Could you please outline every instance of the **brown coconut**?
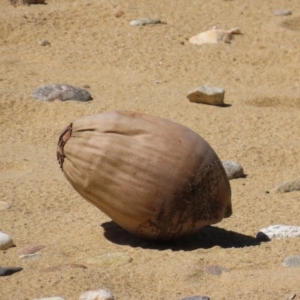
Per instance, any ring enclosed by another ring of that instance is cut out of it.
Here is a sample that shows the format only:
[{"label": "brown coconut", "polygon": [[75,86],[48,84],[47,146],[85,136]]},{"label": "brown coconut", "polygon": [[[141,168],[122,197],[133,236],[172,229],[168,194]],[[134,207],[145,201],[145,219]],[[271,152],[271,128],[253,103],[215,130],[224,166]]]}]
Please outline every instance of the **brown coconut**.
[{"label": "brown coconut", "polygon": [[168,240],[194,233],[204,226],[218,222],[232,214],[230,185],[221,162],[217,155],[207,142],[196,133],[184,126],[158,117],[127,111],[111,111],[100,114],[84,117],[76,120],[67,127],[60,135],[57,151],[57,156],[64,175],[78,193],[85,199],[97,207],[123,228],[138,236],[156,240]]}]

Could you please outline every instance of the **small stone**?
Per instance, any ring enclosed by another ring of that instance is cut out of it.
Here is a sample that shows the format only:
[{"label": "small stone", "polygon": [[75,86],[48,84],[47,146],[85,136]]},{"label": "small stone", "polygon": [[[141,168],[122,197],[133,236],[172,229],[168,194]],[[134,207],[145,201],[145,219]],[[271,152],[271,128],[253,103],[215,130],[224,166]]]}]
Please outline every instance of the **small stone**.
[{"label": "small stone", "polygon": [[3,201],[0,201],[0,211],[8,210],[10,207],[11,206],[7,203]]},{"label": "small stone", "polygon": [[243,168],[238,162],[234,161],[227,160],[229,161],[222,161],[222,164],[226,172],[227,176],[229,180],[239,178],[244,176],[244,172]]},{"label": "small stone", "polygon": [[90,291],[89,291],[85,293],[80,296],[79,300],[114,300],[114,296],[109,290],[105,289],[98,289],[100,290]]},{"label": "small stone", "polygon": [[158,24],[162,23],[161,20],[157,19],[147,18],[141,18],[143,19],[138,19],[130,21],[130,23],[128,23],[132,26],[142,26],[152,24]]},{"label": "small stone", "polygon": [[285,296],[285,300],[291,300],[295,299],[296,295],[297,294],[291,293],[290,294],[286,294]]},{"label": "small stone", "polygon": [[268,241],[274,239],[281,239],[295,237],[300,237],[300,226],[277,225],[273,225],[266,228],[261,229],[257,234],[256,238],[259,240],[264,241]]},{"label": "small stone", "polygon": [[120,18],[123,14],[124,16],[124,12],[123,11],[119,11],[117,12],[113,15],[117,18]]},{"label": "small stone", "polygon": [[63,101],[70,100],[75,100],[79,101],[84,102],[92,100],[92,98],[89,92],[83,89],[75,87],[70,85],[55,84],[51,84],[49,85],[45,85],[40,87],[33,92],[32,95],[35,98],[39,101],[46,102],[54,101],[56,99]]},{"label": "small stone", "polygon": [[132,262],[133,259],[128,255],[124,253],[120,252],[113,252],[115,253],[110,253],[104,254],[100,256],[93,257],[88,259],[86,263],[91,264],[103,266],[117,266]]},{"label": "small stone", "polygon": [[0,250],[5,250],[13,246],[14,245],[12,240],[9,235],[5,234],[7,233],[0,232]]},{"label": "small stone", "polygon": [[39,41],[39,45],[43,46],[47,46],[52,44],[47,40],[43,39]]},{"label": "small stone", "polygon": [[42,255],[38,253],[33,253],[35,254],[27,254],[19,256],[19,259],[26,260],[30,260],[40,258]]},{"label": "small stone", "polygon": [[276,16],[285,16],[290,15],[293,13],[289,10],[276,10],[272,13]]},{"label": "small stone", "polygon": [[17,252],[21,255],[33,254],[42,249],[46,247],[43,245],[26,245]]},{"label": "small stone", "polygon": [[13,274],[22,270],[24,268],[18,267],[0,267],[0,276],[8,276]]},{"label": "small stone", "polygon": [[210,265],[212,266],[207,266],[205,269],[206,273],[217,276],[222,274],[222,272],[229,272],[229,270],[225,268],[215,265]]},{"label": "small stone", "polygon": [[300,178],[295,178],[297,179],[293,179],[279,183],[276,187],[271,190],[270,189],[270,193],[285,193],[295,191],[300,191]]},{"label": "small stone", "polygon": [[210,298],[206,296],[192,296],[190,297],[180,299],[182,300],[210,300]]},{"label": "small stone", "polygon": [[66,300],[66,298],[60,296],[57,296],[53,297],[41,298],[37,298],[33,300]]},{"label": "small stone", "polygon": [[190,101],[191,102],[208,104],[215,105],[223,106],[224,104],[224,98],[225,92],[223,89],[214,87],[206,86],[201,86],[196,89],[188,94],[187,97]]},{"label": "small stone", "polygon": [[293,256],[289,256],[285,258],[283,264],[288,267],[300,267],[300,255],[291,255]]}]

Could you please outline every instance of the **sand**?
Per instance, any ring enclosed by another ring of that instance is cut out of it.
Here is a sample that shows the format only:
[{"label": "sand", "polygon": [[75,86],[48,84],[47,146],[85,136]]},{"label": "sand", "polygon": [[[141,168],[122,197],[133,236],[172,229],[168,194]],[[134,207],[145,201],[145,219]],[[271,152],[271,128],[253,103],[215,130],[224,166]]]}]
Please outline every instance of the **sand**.
[{"label": "sand", "polygon": [[[300,73],[300,2],[296,0],[244,1],[240,0],[226,1],[215,0],[207,1],[158,1],[48,0],[46,5],[12,7],[7,0],[2,0],[0,16],[0,180],[0,200],[11,204],[11,209],[0,212],[0,231],[10,234],[16,246],[0,253],[0,265],[24,267],[21,272],[0,279],[0,300],[16,299],[21,300],[59,295],[71,300],[92,289],[107,288],[113,292],[116,299],[180,299],[193,295],[209,296],[211,300],[231,299],[300,299],[300,268],[288,268],[282,265],[284,257],[300,253],[300,238],[294,238],[260,243],[255,238],[259,229],[275,224],[300,225],[299,210],[300,193],[267,194],[278,182],[300,177],[300,99],[299,95]],[[136,238],[114,224],[107,216],[80,197],[72,188],[63,175],[56,160],[56,146],[61,130],[76,118],[113,109],[122,109],[143,112],[173,120],[194,130],[210,143],[222,160],[237,160],[244,168],[247,177],[231,180],[233,213],[231,217],[186,239],[164,244],[145,241]],[[30,94],[41,85],[54,83],[67,84],[86,88],[95,100],[86,103],[71,101],[38,102]],[[231,44],[195,45],[188,43],[189,38],[214,26],[225,29],[238,27],[244,35],[235,36]],[[224,88],[226,107],[189,103],[186,93],[202,85]],[[132,257],[133,262],[117,267],[103,267],[87,264],[88,258],[111,252],[123,252]],[[45,244],[41,258],[20,261],[18,250],[29,244]],[[157,18],[166,23],[137,27],[128,25],[130,21],[138,18]],[[216,265],[229,270],[217,276],[206,273],[206,266]],[[293,15],[277,17],[272,12],[277,9],[290,9]],[[45,272],[41,270],[62,264],[78,264]],[[38,41],[47,39],[51,45],[41,46]],[[125,13],[119,19],[113,15],[121,10]]]}]

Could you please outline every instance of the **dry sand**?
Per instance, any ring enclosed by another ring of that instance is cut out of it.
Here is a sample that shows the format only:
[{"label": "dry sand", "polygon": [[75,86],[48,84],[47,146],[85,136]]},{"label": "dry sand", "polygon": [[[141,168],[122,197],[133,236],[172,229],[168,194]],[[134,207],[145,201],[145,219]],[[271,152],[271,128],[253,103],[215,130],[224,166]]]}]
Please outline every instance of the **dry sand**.
[{"label": "dry sand", "polygon": [[[0,212],[0,229],[12,237],[16,246],[0,253],[0,266],[22,266],[24,270],[11,276],[0,278],[0,300],[30,300],[41,297],[60,295],[69,300],[76,300],[85,291],[102,287],[110,289],[117,299],[180,299],[193,295],[209,296],[212,300],[231,299],[300,299],[300,268],[288,268],[282,265],[284,257],[300,253],[300,238],[259,243],[254,239],[259,229],[275,224],[300,225],[300,193],[274,194],[265,193],[279,182],[300,176],[300,0],[240,1],[215,1],[160,1],[48,0],[46,5],[35,5],[14,8],[7,0],[1,0],[0,23],[0,177],[0,200],[11,204],[10,210]],[[237,160],[244,168],[248,177],[231,181],[233,210],[233,216],[189,238],[164,245],[139,240],[113,224],[107,216],[81,198],[71,187],[63,175],[56,160],[56,145],[60,131],[76,118],[113,109],[122,109],[138,111],[164,117],[188,126],[207,140],[222,159]],[[40,84],[63,83],[81,87],[88,85],[94,100],[87,104],[76,101],[40,103],[30,96]],[[216,26],[226,29],[239,27],[243,34],[235,37],[231,44],[220,44],[196,46],[188,43],[189,37]],[[209,85],[224,88],[227,108],[191,103],[186,98],[186,93],[201,85]],[[110,252],[125,252],[134,259],[130,264],[117,267],[101,267],[86,264],[88,258]],[[34,260],[24,261],[19,259],[18,250],[28,244],[43,244],[42,257]],[[131,19],[147,17],[158,18],[167,23],[139,27],[129,26]],[[40,270],[60,264],[82,264],[88,268],[67,268],[50,272]],[[218,276],[206,274],[205,266],[217,265],[230,270]],[[289,16],[277,17],[272,14],[275,9],[289,9],[294,13]],[[37,43],[46,38],[52,45],[43,47]],[[114,13],[121,10],[126,14],[116,19]]]}]

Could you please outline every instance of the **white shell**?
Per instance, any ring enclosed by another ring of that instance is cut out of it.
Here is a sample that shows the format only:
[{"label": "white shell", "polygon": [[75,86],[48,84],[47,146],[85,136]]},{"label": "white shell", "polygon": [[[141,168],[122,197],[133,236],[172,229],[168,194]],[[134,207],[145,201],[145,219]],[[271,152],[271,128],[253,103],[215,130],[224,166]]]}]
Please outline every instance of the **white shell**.
[{"label": "white shell", "polygon": [[85,293],[80,296],[79,300],[114,300],[114,296],[109,290],[105,289],[98,289],[100,290],[90,291],[89,291]]}]

